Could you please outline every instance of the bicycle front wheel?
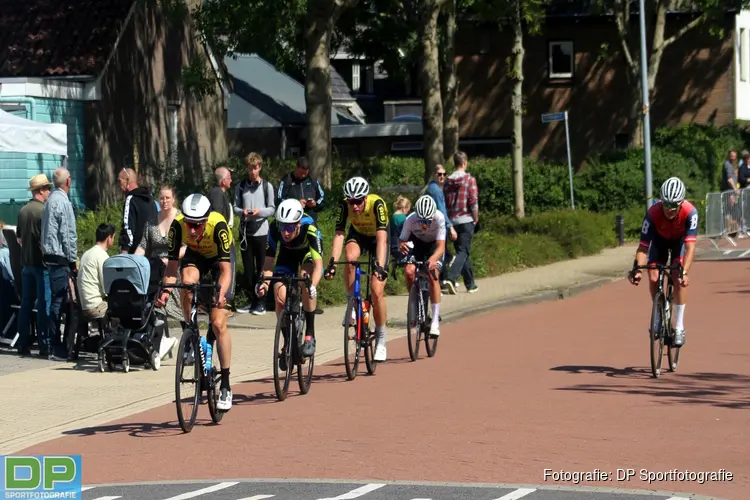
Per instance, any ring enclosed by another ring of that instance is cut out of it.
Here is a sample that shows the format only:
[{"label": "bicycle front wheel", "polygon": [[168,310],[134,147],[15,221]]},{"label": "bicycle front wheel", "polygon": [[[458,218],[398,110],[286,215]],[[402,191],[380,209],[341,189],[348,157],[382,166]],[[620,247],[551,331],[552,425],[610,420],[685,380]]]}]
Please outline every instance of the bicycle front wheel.
[{"label": "bicycle front wheel", "polygon": [[[189,433],[196,422],[199,402],[201,394],[201,381],[202,375],[201,371],[200,352],[196,337],[190,329],[185,329],[181,337],[176,364],[175,386],[177,415],[180,426],[185,433]],[[183,390],[183,383],[186,387]],[[193,392],[190,394],[191,388]]]},{"label": "bicycle front wheel", "polygon": [[[277,398],[280,401],[284,401],[287,396],[293,368],[290,345],[293,340],[289,334],[292,328],[291,321],[285,310],[279,317],[277,321],[274,344],[273,366],[274,374],[274,385]],[[285,332],[288,341],[284,342]]]},{"label": "bicycle front wheel", "polygon": [[665,299],[663,293],[657,293],[654,297],[653,301],[650,333],[649,338],[650,342],[651,368],[653,377],[657,378],[660,376],[664,342],[665,308]]},{"label": "bicycle front wheel", "polygon": [[419,307],[420,295],[416,280],[410,288],[407,309],[407,338],[410,358],[413,362],[418,359],[420,346],[421,334],[423,326],[419,319]]},{"label": "bicycle front wheel", "polygon": [[[355,307],[357,307],[358,302],[355,297],[350,297],[347,302],[347,306],[344,321],[344,355],[345,367],[348,380],[353,380],[357,375],[360,356],[360,344],[357,324],[360,320],[361,315],[355,314]],[[356,320],[352,320],[353,314]]]}]

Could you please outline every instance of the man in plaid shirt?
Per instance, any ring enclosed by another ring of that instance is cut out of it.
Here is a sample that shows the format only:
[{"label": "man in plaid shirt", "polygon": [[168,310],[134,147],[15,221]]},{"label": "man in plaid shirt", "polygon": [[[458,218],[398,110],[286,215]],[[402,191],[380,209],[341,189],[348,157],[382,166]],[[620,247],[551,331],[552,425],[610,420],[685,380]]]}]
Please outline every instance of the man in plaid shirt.
[{"label": "man in plaid shirt", "polygon": [[448,215],[457,235],[455,242],[455,255],[445,279],[442,284],[444,288],[451,294],[456,294],[456,281],[459,275],[463,276],[464,283],[469,293],[474,293],[479,289],[475,282],[470,257],[471,244],[478,218],[478,188],[476,178],[466,172],[468,161],[467,155],[463,152],[457,152],[454,157],[455,172],[449,176],[444,185],[444,191]]}]

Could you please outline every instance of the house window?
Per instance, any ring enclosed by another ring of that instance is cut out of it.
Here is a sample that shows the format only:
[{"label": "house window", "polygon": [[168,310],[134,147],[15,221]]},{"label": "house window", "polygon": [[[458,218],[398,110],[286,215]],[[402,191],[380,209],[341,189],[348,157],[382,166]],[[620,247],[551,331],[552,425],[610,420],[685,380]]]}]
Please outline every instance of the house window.
[{"label": "house window", "polygon": [[574,72],[574,46],[572,41],[553,41],[549,43],[549,56],[548,65],[549,77],[553,79],[572,79]]},{"label": "house window", "polygon": [[360,67],[359,63],[352,63],[352,86],[351,90],[354,92],[359,92],[361,87],[360,76]]},{"label": "house window", "polygon": [[746,28],[740,28],[739,45],[738,55],[739,57],[739,68],[740,80],[744,82],[748,80],[748,34]]},{"label": "house window", "polygon": [[179,104],[171,103],[168,106],[168,152],[170,161],[174,165],[176,165],[179,139]]},{"label": "house window", "polygon": [[374,93],[374,73],[375,69],[374,66],[368,66],[366,70],[366,91],[369,95]]}]

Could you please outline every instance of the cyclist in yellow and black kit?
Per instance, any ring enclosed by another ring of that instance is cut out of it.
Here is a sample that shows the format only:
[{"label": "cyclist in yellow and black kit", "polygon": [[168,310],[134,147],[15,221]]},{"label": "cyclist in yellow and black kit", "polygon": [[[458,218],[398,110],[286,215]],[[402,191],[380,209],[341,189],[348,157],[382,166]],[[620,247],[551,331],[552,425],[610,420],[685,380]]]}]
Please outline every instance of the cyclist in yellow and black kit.
[{"label": "cyclist in yellow and black kit", "polygon": [[[232,395],[229,380],[229,372],[231,357],[231,339],[227,326],[228,311],[224,308],[227,302],[232,299],[234,291],[235,261],[235,252],[232,234],[224,217],[217,212],[213,212],[208,198],[199,194],[192,194],[185,199],[182,206],[182,214],[177,216],[170,227],[168,241],[168,263],[164,279],[164,290],[157,300],[157,306],[162,307],[166,302],[171,292],[168,285],[176,283],[179,262],[182,284],[197,284],[203,275],[211,272],[214,282],[220,285],[218,304],[211,311],[210,320],[213,333],[217,338],[218,352],[221,369],[221,388],[217,409],[228,412],[232,405]],[[192,297],[192,291],[183,288],[181,295],[185,320],[189,320]],[[182,245],[188,246],[181,263],[179,257],[179,252]]]},{"label": "cyclist in yellow and black kit", "polygon": [[[285,274],[294,275],[299,271],[301,276],[310,275],[311,283],[310,289],[303,288],[302,300],[305,317],[305,339],[301,350],[304,357],[311,357],[315,352],[316,344],[314,326],[317,293],[316,288],[323,274],[323,256],[322,236],[311,217],[305,214],[301,202],[295,199],[287,199],[280,204],[276,212],[276,223],[269,228],[265,263],[263,274],[269,277],[273,274]],[[286,285],[278,282],[274,284],[275,306],[277,317],[283,310],[286,299]],[[263,298],[268,288],[268,281],[263,281],[256,286],[256,293]],[[279,369],[286,371],[286,360],[284,356],[279,356]],[[284,338],[285,344],[288,339]]]},{"label": "cyclist in yellow and black kit", "polygon": [[[388,210],[385,202],[379,195],[369,194],[369,184],[363,177],[353,177],[347,181],[344,187],[345,199],[339,204],[336,225],[336,234],[333,240],[331,252],[332,256],[325,275],[328,280],[335,276],[336,266],[332,263],[339,260],[345,244],[347,261],[357,261],[363,252],[368,252],[373,257],[373,276],[378,279],[371,279],[371,289],[375,322],[377,343],[374,356],[375,361],[386,361],[386,326],[387,312],[384,291],[388,274],[386,270],[389,262],[390,239]],[[345,279],[348,297],[353,294],[354,272],[352,266],[346,265],[345,270]],[[348,233],[344,235],[347,222],[351,223]],[[344,321],[352,320],[344,317]]]}]

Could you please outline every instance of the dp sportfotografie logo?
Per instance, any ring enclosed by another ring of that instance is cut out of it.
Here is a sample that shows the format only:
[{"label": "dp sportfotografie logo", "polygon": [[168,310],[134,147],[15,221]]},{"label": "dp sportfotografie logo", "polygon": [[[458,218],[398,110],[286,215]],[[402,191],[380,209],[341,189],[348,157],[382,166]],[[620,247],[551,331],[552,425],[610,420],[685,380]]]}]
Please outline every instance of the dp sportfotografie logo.
[{"label": "dp sportfotografie logo", "polygon": [[81,455],[61,456],[6,456],[1,456],[3,472],[0,476],[0,499],[80,499],[82,486]]}]

